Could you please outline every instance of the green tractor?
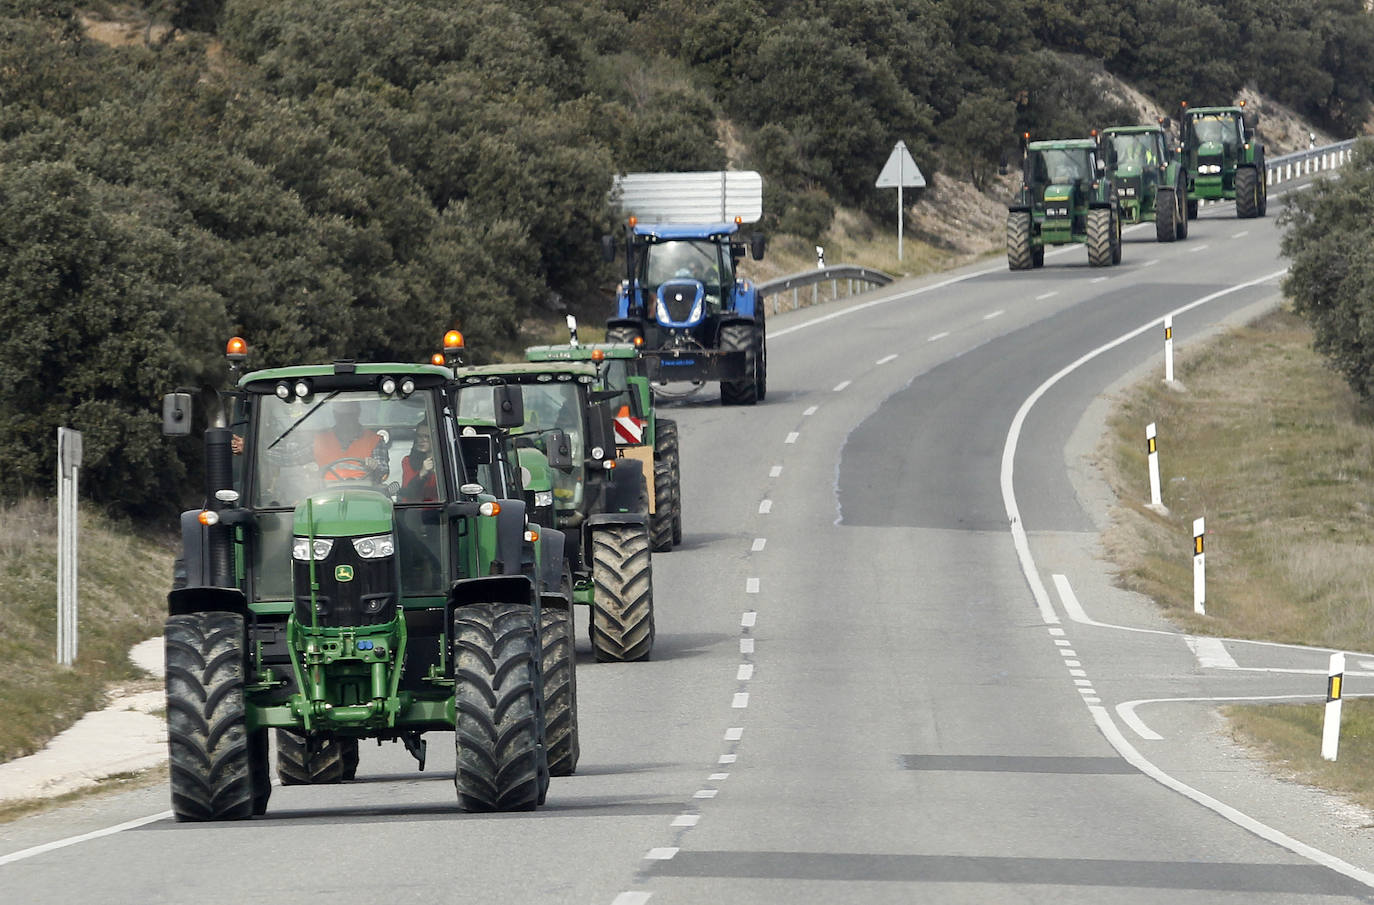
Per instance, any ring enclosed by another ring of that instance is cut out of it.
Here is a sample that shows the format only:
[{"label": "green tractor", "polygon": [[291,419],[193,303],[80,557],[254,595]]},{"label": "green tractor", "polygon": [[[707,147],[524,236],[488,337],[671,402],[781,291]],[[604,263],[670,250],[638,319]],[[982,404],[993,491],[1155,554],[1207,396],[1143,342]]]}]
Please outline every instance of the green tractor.
[{"label": "green tractor", "polygon": [[637,344],[612,342],[580,345],[576,337],[576,322],[569,316],[571,340],[567,344],[534,346],[526,349],[526,359],[533,362],[564,361],[591,361],[600,363],[598,390],[615,390],[619,394],[608,399],[614,412],[615,443],[621,456],[641,460],[649,482],[650,526],[653,552],[668,552],[682,540],[680,461],[678,427],[675,420],[657,416],[647,363]]},{"label": "green tractor", "polygon": [[617,456],[610,402],[620,395],[618,391],[596,389],[603,379],[594,361],[547,361],[472,366],[458,369],[457,417],[490,419],[503,394],[518,388],[523,404],[522,425],[511,428],[519,465],[539,481],[541,473],[549,475],[551,487],[548,498],[532,489],[532,511],[549,519],[546,527],[565,533],[564,550],[572,601],[591,607],[590,641],[597,661],[635,661],[649,658],[655,638],[648,483],[640,459]]},{"label": "green tractor", "polygon": [[1243,100],[1237,106],[1189,108],[1186,103],[1180,105],[1181,153],[1187,184],[1187,214],[1190,219],[1196,218],[1201,200],[1234,200],[1237,217],[1245,219],[1265,216],[1267,208],[1267,177],[1263,144],[1257,133],[1258,116],[1246,111]]},{"label": "green tractor", "polygon": [[1186,238],[1188,230],[1186,206],[1186,182],[1181,165],[1165,130],[1166,120],[1157,125],[1113,126],[1102,130],[1098,138],[1105,152],[1107,169],[1117,188],[1123,223],[1130,224],[1155,221],[1157,241],[1170,242]]},{"label": "green tractor", "polygon": [[[340,361],[247,372],[209,404],[205,435],[206,497],[204,507],[182,514],[183,551],[176,570],[166,626],[167,702],[172,810],[179,821],[239,819],[264,813],[271,792],[268,730],[278,730],[278,772],[285,783],[344,781],[357,769],[359,740],[401,741],[424,768],[427,731],[454,732],[457,767],[454,779],[459,807],[469,811],[532,810],[544,801],[549,784],[543,646],[551,630],[536,583],[521,569],[532,537],[522,499],[498,499],[473,480],[454,433],[452,371],[444,366]],[[193,395],[180,391],[163,398],[163,429],[171,437],[191,434]],[[523,423],[519,393],[498,390],[499,427]],[[247,353],[237,337],[228,349],[235,377]]]},{"label": "green tractor", "polygon": [[1010,270],[1026,270],[1043,266],[1046,245],[1086,244],[1091,267],[1115,265],[1121,262],[1121,211],[1117,190],[1097,142],[1092,138],[1025,142],[1023,135],[1022,186],[1015,200],[1010,204],[1006,228],[1008,265]]}]

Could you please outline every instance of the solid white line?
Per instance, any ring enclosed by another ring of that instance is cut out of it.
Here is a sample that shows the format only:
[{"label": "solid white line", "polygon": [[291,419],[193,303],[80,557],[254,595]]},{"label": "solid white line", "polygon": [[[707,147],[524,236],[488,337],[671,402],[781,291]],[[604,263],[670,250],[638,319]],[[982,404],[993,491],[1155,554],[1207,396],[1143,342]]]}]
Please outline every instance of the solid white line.
[{"label": "solid white line", "polygon": [[1003,309],[999,309],[983,316],[982,319],[985,321],[995,318],[1002,315],[1005,311]]},{"label": "solid white line", "polygon": [[731,775],[727,772],[720,773],[713,773],[708,777],[708,781],[722,781],[727,779]]},{"label": "solid white line", "polygon": [[718,760],[718,764],[731,764],[735,763],[737,759],[737,755],[733,754],[721,754]]},{"label": "solid white line", "polygon": [[744,709],[748,707],[749,701],[749,693],[745,692],[735,693],[733,697],[732,704],[732,709]]},{"label": "solid white line", "polygon": [[745,611],[742,616],[741,625],[743,627],[755,627],[757,615],[756,611]]},{"label": "solid white line", "polygon": [[780,476],[783,470],[783,465],[775,465],[770,468],[770,472],[769,474],[770,478],[775,478]]},{"label": "solid white line", "polygon": [[1228,652],[1220,639],[1208,637],[1185,636],[1184,640],[1193,652],[1201,668],[1211,668],[1235,669],[1238,665]]},{"label": "solid white line", "polygon": [[683,814],[675,818],[670,825],[676,827],[691,827],[696,826],[700,819],[700,815],[690,814]]},{"label": "solid white line", "polygon": [[811,416],[818,410],[818,406],[813,405],[804,410],[803,415],[805,417]]},{"label": "solid white line", "polygon": [[1165,773],[1139,753],[1120,732],[1104,707],[1095,706],[1089,708],[1102,733],[1123,758],[1149,777],[1257,835],[1312,861],[1333,870],[1369,887],[1374,887],[1374,874],[1350,864],[1314,847],[1301,842],[1186,784]]},{"label": "solid white line", "polygon": [[681,850],[677,847],[657,847],[649,850],[644,857],[647,860],[670,860]]},{"label": "solid white line", "polygon": [[795,444],[799,436],[799,432],[789,432],[786,437],[785,444]]},{"label": "solid white line", "polygon": [[1162,740],[1162,736],[1152,730],[1136,715],[1134,708],[1140,701],[1116,705],[1117,712],[1123,721],[1130,728],[1140,737],[1145,740]]},{"label": "solid white line", "polygon": [[741,739],[744,730],[741,726],[727,729],[724,735],[724,740],[729,741],[737,741]]},{"label": "solid white line", "polygon": [[742,638],[740,641],[740,654],[753,654],[755,651],[755,639],[751,638]]},{"label": "solid white line", "polygon": [[747,578],[746,585],[746,593],[755,594],[759,593],[760,580],[756,577]]},{"label": "solid white line", "polygon": [[753,664],[739,664],[737,671],[737,681],[747,681],[752,679],[754,668]]},{"label": "solid white line", "polygon": [[840,392],[847,388],[847,387],[851,385],[851,381],[845,380],[840,383],[833,388],[833,392]]},{"label": "solid white line", "polygon": [[1038,301],[1047,299],[1059,294],[1057,290],[1044,293],[1035,297],[1035,300]]},{"label": "solid white line", "polygon": [[[1126,724],[1145,740],[1161,740],[1162,736],[1150,729],[1135,712],[1136,707],[1147,704],[1192,703],[1210,703],[1264,701],[1323,700],[1324,694],[1296,694],[1292,695],[1260,696],[1177,697],[1171,698],[1140,699],[1122,703],[1116,706],[1117,713]],[[1343,697],[1370,697],[1370,694],[1347,694],[1343,693]]]},{"label": "solid white line", "polygon": [[933,342],[947,337],[951,334],[947,331],[934,334],[927,338],[927,342]]},{"label": "solid white line", "polygon": [[718,793],[718,790],[710,789],[701,789],[694,793],[693,798],[698,799],[712,799],[716,797]]},{"label": "solid white line", "polygon": [[15,862],[77,844],[139,827],[173,817],[173,812],[169,810],[132,820],[110,827],[46,843],[0,856],[0,866]]},{"label": "solid white line", "polygon": [[874,365],[883,365],[892,361],[896,359],[899,356],[896,354],[890,354],[876,361]]},{"label": "solid white line", "polygon": [[751,552],[759,552],[764,550],[766,543],[766,538],[759,537],[754,539],[751,548]]},{"label": "solid white line", "polygon": [[650,892],[630,891],[620,893],[613,901],[611,905],[643,905],[648,902],[652,895]]},{"label": "solid white line", "polygon": [[772,502],[770,499],[766,499],[760,502],[758,510],[759,514],[767,514],[771,512]]}]

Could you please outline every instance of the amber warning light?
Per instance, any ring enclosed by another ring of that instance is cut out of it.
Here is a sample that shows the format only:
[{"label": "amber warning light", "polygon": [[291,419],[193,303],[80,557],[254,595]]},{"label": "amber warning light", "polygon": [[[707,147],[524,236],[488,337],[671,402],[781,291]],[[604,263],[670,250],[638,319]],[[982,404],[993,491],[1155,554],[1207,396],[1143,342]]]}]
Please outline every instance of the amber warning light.
[{"label": "amber warning light", "polygon": [[247,356],[247,346],[245,340],[235,335],[226,342],[226,356],[230,359],[236,361],[241,361]]}]

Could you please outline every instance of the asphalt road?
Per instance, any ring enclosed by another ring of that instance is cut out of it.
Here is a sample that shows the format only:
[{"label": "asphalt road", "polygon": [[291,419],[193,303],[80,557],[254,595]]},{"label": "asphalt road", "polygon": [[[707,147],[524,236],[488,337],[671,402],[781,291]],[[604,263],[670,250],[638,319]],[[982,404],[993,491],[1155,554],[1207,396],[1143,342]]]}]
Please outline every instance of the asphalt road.
[{"label": "asphalt road", "polygon": [[[1186,242],[1156,245],[1151,226],[1129,232],[1121,267],[1090,269],[1081,247],[1049,255],[1042,271],[1010,274],[999,261],[770,320],[770,395],[760,407],[722,409],[712,396],[671,404],[683,441],[684,545],[654,560],[658,640],[650,663],[593,664],[580,613],[579,696],[583,756],[577,776],[554,780],[546,806],[534,814],[470,816],[455,812],[448,737],[433,736],[424,774],[398,746],[364,747],[358,782],[338,787],[277,788],[264,818],[222,825],[179,825],[168,817],[165,787],[87,802],[0,827],[0,899],[6,902],[197,903],[281,902],[682,903],[1312,903],[1374,900],[1374,848],[1357,819],[1313,792],[1268,777],[1219,733],[1216,699],[1324,693],[1325,652],[1183,638],[1146,601],[1113,587],[1097,541],[1109,497],[1084,461],[1097,441],[1109,386],[1162,369],[1162,316],[1173,311],[1179,359],[1217,326],[1273,304],[1280,269],[1273,197],[1268,219],[1239,222],[1228,205],[1205,209]],[[1353,658],[1347,692],[1360,692],[1374,663]]]}]

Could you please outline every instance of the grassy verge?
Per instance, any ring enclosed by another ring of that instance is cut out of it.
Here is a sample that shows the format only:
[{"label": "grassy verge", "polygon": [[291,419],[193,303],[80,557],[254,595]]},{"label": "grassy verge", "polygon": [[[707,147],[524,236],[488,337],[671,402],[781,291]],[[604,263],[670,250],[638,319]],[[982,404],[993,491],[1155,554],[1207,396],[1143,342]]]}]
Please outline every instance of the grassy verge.
[{"label": "grassy verge", "polygon": [[160,633],[173,556],[166,539],[136,536],[127,526],[115,525],[90,512],[82,512],[80,534],[78,659],[71,669],[56,665],[56,514],[52,502],[27,500],[0,509],[0,625],[5,626],[6,668],[0,672],[0,763],[34,752],[85,713],[102,706],[106,687],[115,682],[132,682],[144,676],[127,659],[127,651],[137,643]]},{"label": "grassy verge", "polygon": [[[1311,333],[1293,314],[1280,310],[1182,357],[1173,390],[1154,375],[1125,393],[1112,417],[1099,457],[1120,502],[1105,544],[1123,585],[1153,598],[1186,631],[1370,651],[1374,649],[1374,511],[1369,489],[1374,479],[1374,408],[1361,402],[1311,348]],[[1320,760],[1321,705],[1226,707],[1235,736],[1301,780],[1351,795],[1374,807],[1374,702],[1347,700],[1339,761],[1331,765]],[[1207,616],[1195,616],[1192,605],[1192,519],[1207,518]],[[1162,517],[1148,509],[1149,492],[1144,431],[1151,420],[1158,426],[1163,500],[1171,514]],[[1313,694],[1325,688],[1318,678]]]}]

